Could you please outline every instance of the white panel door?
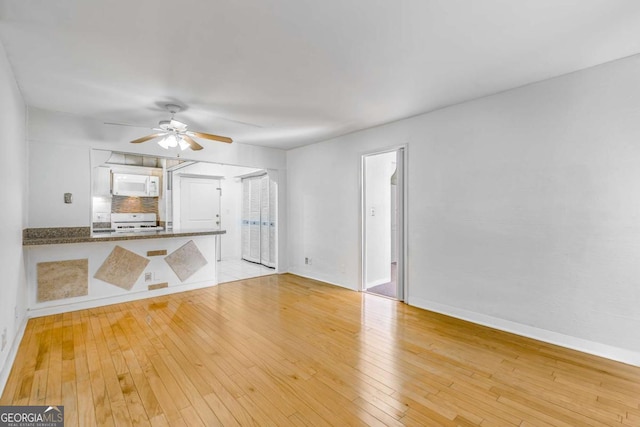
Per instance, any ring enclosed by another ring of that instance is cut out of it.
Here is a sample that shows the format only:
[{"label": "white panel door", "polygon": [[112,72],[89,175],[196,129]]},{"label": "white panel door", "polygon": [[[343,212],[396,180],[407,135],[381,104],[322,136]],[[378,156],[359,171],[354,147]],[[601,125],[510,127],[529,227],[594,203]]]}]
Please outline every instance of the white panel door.
[{"label": "white panel door", "polygon": [[180,201],[180,230],[208,229],[220,229],[220,185],[219,180],[214,179],[187,177],[182,177],[180,187],[181,194]]}]

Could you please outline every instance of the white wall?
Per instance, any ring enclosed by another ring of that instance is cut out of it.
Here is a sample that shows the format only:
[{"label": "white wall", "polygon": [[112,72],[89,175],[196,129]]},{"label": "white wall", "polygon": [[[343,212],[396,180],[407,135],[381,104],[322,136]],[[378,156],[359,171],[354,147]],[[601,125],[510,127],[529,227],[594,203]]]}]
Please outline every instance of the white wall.
[{"label": "white wall", "polygon": [[0,43],[0,191],[3,201],[3,207],[0,211],[0,270],[2,274],[2,283],[0,287],[0,334],[6,331],[4,348],[0,352],[0,392],[4,388],[19,341],[22,335],[26,313],[26,283],[22,243],[22,231],[27,225],[27,155],[26,132],[26,108],[6,58],[4,47]]},{"label": "white wall", "polygon": [[[32,141],[29,148],[29,228],[46,227],[88,227],[92,221],[91,206],[91,176],[90,149],[86,147],[79,147],[67,145]],[[69,204],[64,203],[64,196],[67,192],[73,194],[73,202]]]},{"label": "white wall", "polygon": [[[355,289],[359,282],[359,164],[361,154],[394,145],[408,143],[408,303],[413,304],[640,365],[640,285],[640,84],[640,55],[379,127],[288,152],[289,253],[291,271]],[[306,267],[301,261],[304,256],[312,256],[315,264]]]}]

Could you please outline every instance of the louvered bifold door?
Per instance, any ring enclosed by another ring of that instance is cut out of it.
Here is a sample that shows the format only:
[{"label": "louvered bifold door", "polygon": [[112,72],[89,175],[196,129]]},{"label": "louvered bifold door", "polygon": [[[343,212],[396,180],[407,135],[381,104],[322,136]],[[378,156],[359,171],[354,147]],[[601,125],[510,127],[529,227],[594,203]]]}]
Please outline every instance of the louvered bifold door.
[{"label": "louvered bifold door", "polygon": [[260,187],[261,183],[260,178],[252,178],[250,181],[250,217],[249,256],[246,260],[259,263],[261,259],[261,237],[260,239],[261,231],[261,222],[260,218],[261,214],[261,196]]},{"label": "louvered bifold door", "polygon": [[276,268],[276,200],[277,184],[267,175],[256,177],[242,178],[242,258],[248,261],[259,263],[269,267]]},{"label": "louvered bifold door", "polygon": [[269,182],[269,225],[268,229],[269,241],[269,256],[268,261],[264,264],[270,267],[276,267],[276,257],[277,253],[276,248],[276,220],[277,216],[276,205],[277,207],[276,201],[277,187],[275,181],[270,179]]},{"label": "louvered bifold door", "polygon": [[267,266],[270,258],[270,239],[269,227],[270,215],[269,203],[270,199],[269,194],[269,179],[268,175],[264,175],[260,179],[261,217],[260,240],[261,241],[260,262]]},{"label": "louvered bifold door", "polygon": [[242,179],[242,200],[241,223],[241,248],[242,258],[248,260],[250,257],[250,204],[251,200],[250,183],[250,179]]}]

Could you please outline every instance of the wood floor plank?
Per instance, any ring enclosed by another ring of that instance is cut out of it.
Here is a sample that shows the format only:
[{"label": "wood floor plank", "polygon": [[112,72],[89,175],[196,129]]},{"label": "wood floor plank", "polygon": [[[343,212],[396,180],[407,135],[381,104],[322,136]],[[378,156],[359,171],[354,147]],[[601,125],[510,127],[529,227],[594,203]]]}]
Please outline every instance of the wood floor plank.
[{"label": "wood floor plank", "polygon": [[40,335],[44,324],[44,318],[30,319],[27,323],[22,342],[18,349],[15,361],[26,361],[21,367],[18,363],[13,366],[3,394],[0,398],[0,405],[6,405],[12,403],[16,405],[24,405],[28,404],[32,386],[38,348]]},{"label": "wood floor plank", "polygon": [[125,400],[126,405],[133,425],[142,426],[150,426],[147,415],[130,373],[128,371],[127,373],[118,375],[118,377]]},{"label": "wood floor plank", "polygon": [[261,413],[263,417],[268,419],[270,423],[277,425],[291,425],[288,417],[291,413],[287,414],[286,412],[279,408],[278,402],[271,402],[261,387],[257,386],[255,381],[242,373],[238,372],[230,377],[244,388],[246,392],[239,400],[243,406],[253,414]]},{"label": "wood floor plank", "polygon": [[85,344],[87,357],[87,361],[89,373],[89,381],[91,386],[93,403],[96,423],[99,426],[114,426],[114,421],[110,403],[108,397],[104,377],[100,363],[100,355],[98,351],[92,330],[88,318],[87,323],[82,325],[83,333],[85,336]]},{"label": "wood floor plank", "polygon": [[[29,355],[35,351],[35,342],[33,338],[33,328],[26,328],[22,338],[23,345],[19,346],[16,356],[16,360],[20,360],[31,357]],[[15,398],[21,386],[23,377],[19,375],[10,375],[5,386],[4,392],[2,396],[0,396],[0,405],[4,405],[6,404],[4,400],[8,401]],[[27,371],[26,374],[27,374],[33,371]]]},{"label": "wood floor plank", "polygon": [[90,322],[99,358],[99,368],[102,372],[103,376],[103,380],[106,388],[109,401],[113,405],[118,402],[124,402],[124,398],[113,362],[111,355],[111,340],[107,341],[110,336],[109,331],[108,320],[103,309],[103,316],[90,318]]},{"label": "wood floor plank", "polygon": [[218,395],[213,392],[203,396],[203,398],[207,403],[209,407],[224,426],[238,427],[241,425],[236,418],[241,418],[234,416],[233,411],[232,413],[233,407],[229,408],[226,406]]},{"label": "wood floor plank", "polygon": [[65,405],[66,426],[274,426],[364,425],[379,426],[640,426],[640,368],[607,360],[419,309],[387,299],[351,291],[293,275],[285,274],[239,281],[203,289],[39,318],[28,322],[0,404]]},{"label": "wood floor plank", "polygon": [[78,412],[78,395],[74,360],[62,360],[62,381],[60,402],[69,413],[65,417],[65,425],[70,427],[79,425]]},{"label": "wood floor plank", "polygon": [[142,334],[137,331],[135,320],[131,318],[126,322],[122,324],[123,332],[126,337],[126,342],[121,342],[122,354],[129,373],[135,385],[136,390],[147,415],[150,419],[162,414],[160,405],[145,373],[134,350],[139,348],[142,363],[150,363],[142,350],[141,345],[144,339]]},{"label": "wood floor plank", "polygon": [[96,420],[92,389],[85,341],[88,335],[86,310],[82,312],[74,312],[72,325],[73,351],[73,359],[75,371],[77,406],[77,417],[79,426],[92,425],[97,424]]}]

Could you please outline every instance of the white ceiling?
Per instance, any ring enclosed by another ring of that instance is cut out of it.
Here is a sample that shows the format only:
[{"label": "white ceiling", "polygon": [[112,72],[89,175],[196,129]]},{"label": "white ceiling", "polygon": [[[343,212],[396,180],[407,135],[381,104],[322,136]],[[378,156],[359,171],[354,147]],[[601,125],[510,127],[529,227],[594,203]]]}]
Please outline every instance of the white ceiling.
[{"label": "white ceiling", "polygon": [[190,129],[230,136],[237,142],[283,148],[304,145],[596,65],[640,52],[640,1],[630,0],[223,0],[0,0],[0,37],[28,106],[86,116],[103,121],[153,126],[167,115],[160,107],[169,101],[189,106],[175,117],[189,124]]}]

